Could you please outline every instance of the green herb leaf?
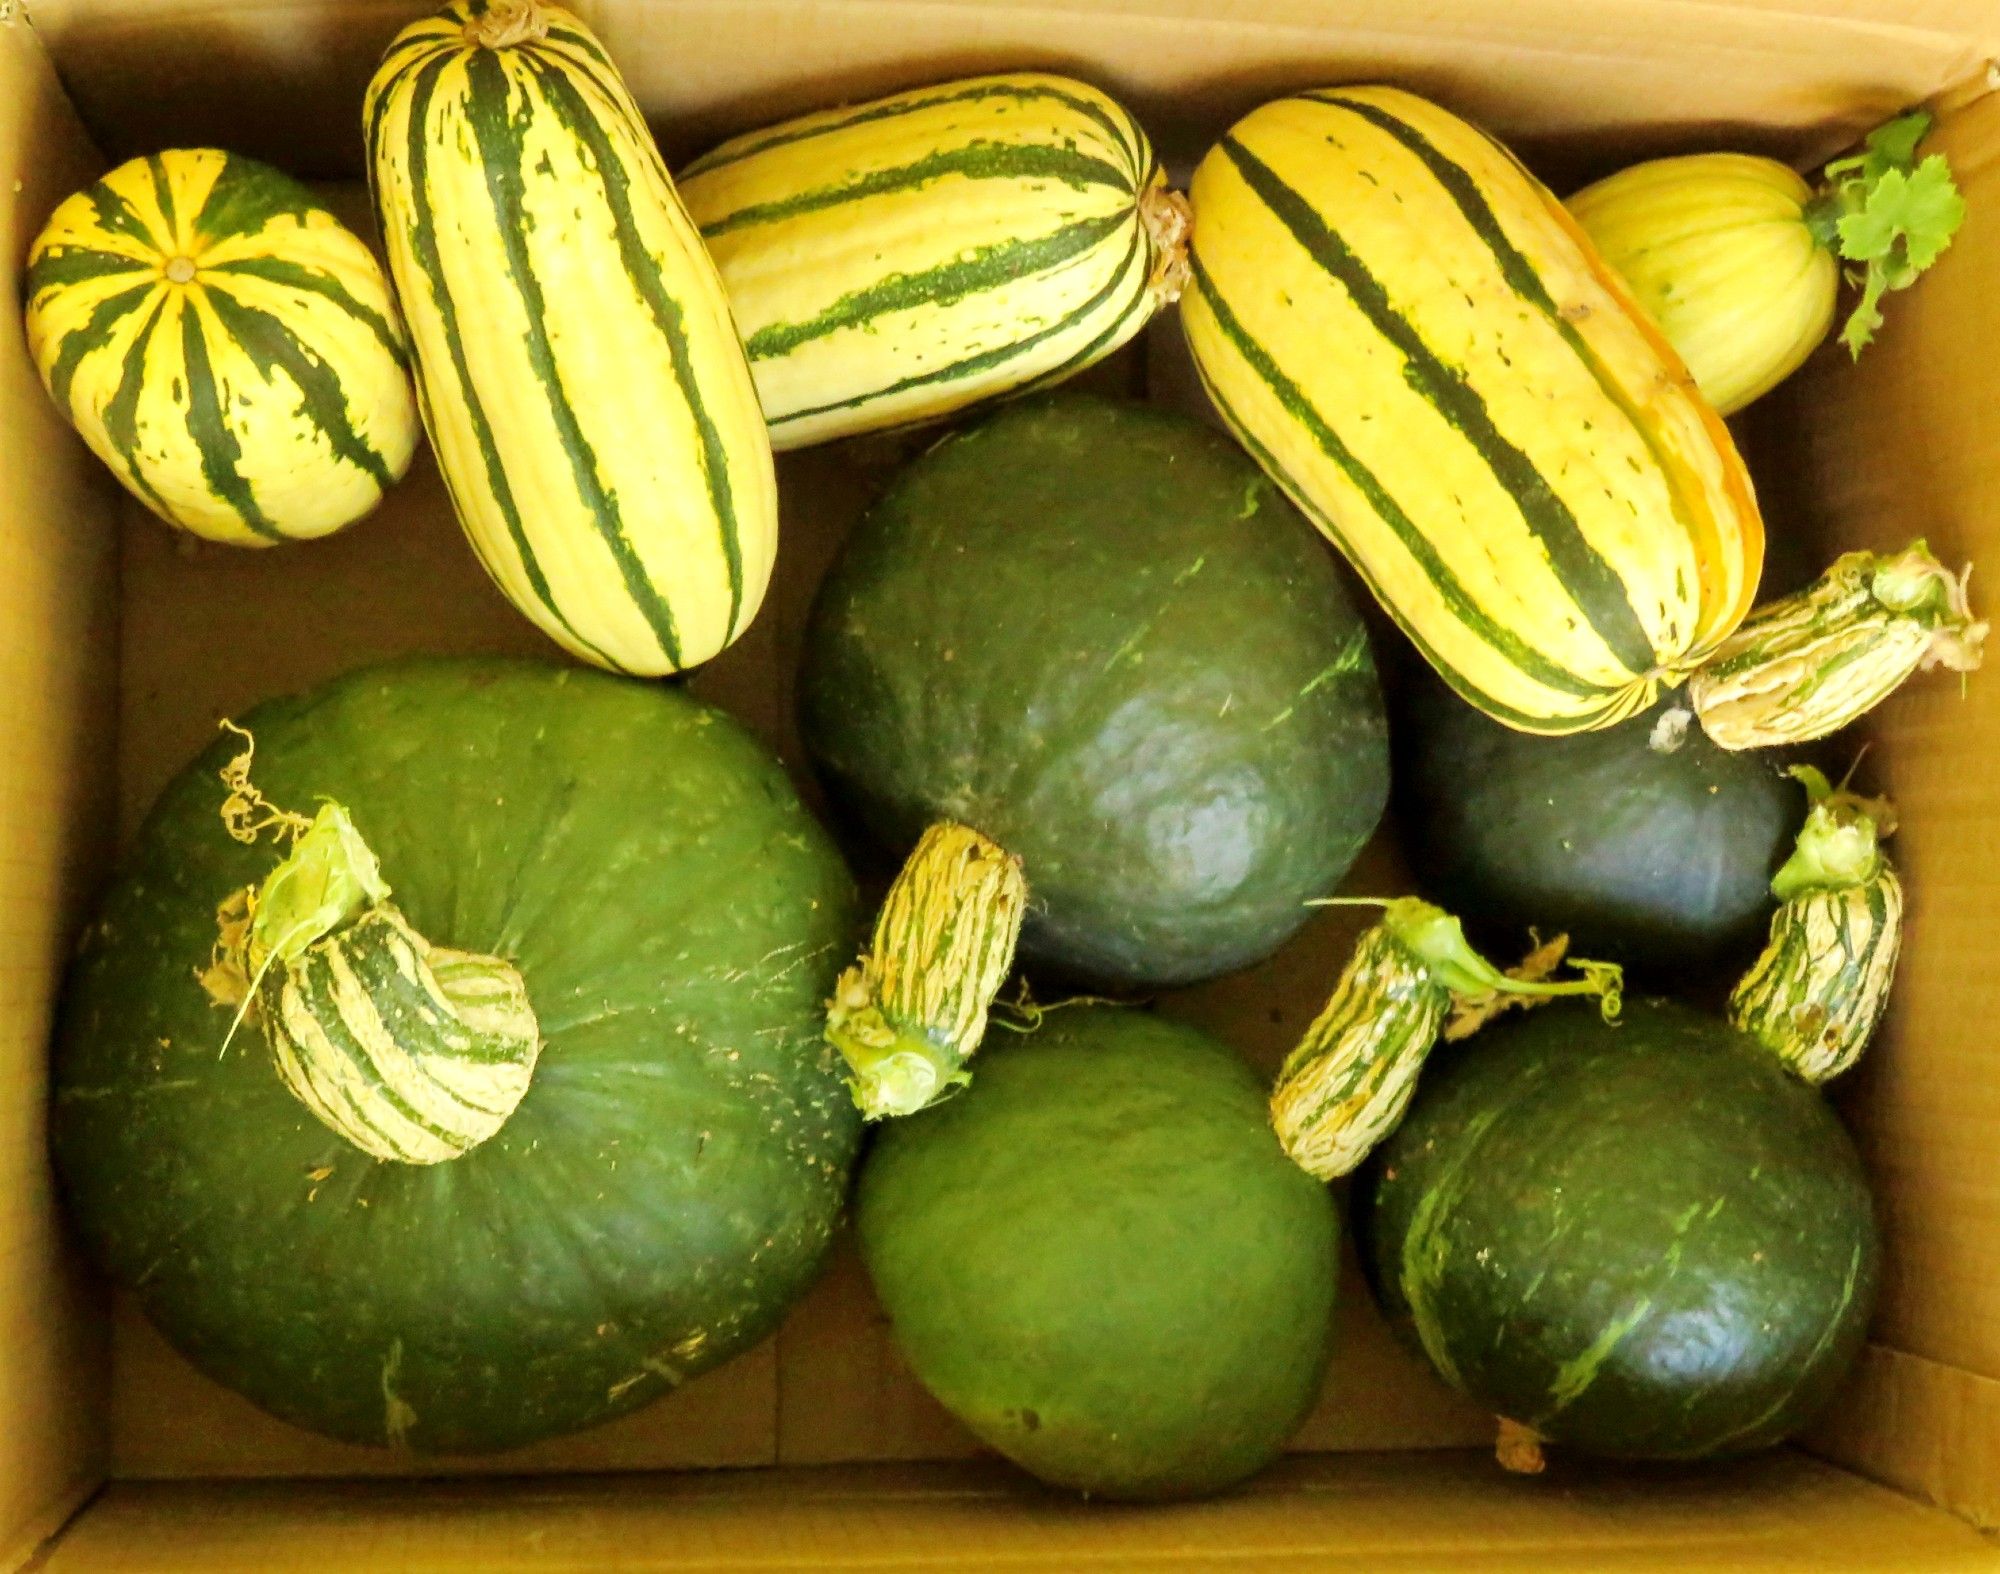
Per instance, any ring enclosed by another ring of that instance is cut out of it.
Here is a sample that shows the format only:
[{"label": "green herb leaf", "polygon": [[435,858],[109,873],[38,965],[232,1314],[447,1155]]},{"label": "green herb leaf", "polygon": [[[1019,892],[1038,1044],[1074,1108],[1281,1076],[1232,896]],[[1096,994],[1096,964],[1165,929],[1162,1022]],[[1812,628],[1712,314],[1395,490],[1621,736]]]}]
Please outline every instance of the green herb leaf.
[{"label": "green herb leaf", "polygon": [[1928,113],[1919,111],[1890,122],[1869,135],[1863,153],[1827,165],[1825,193],[1818,204],[1838,213],[1831,239],[1843,260],[1866,265],[1864,271],[1849,276],[1862,287],[1862,297],[1841,330],[1841,340],[1856,357],[1882,324],[1880,302],[1886,292],[1906,288],[1941,255],[1963,220],[1965,207],[1944,156],[1935,153],[1918,162],[1915,149],[1931,123]]},{"label": "green herb leaf", "polygon": [[1927,156],[1908,178],[1903,209],[1904,259],[1913,276],[1928,268],[1949,243],[1963,221],[1966,209],[1943,154]]},{"label": "green herb leaf", "polygon": [[1864,152],[1830,162],[1823,168],[1823,180],[1831,189],[1846,183],[1864,183],[1876,179],[1891,169],[1908,169],[1915,161],[1915,150],[1932,125],[1927,111],[1918,110],[1899,117],[1875,129],[1864,139]]},{"label": "green herb leaf", "polygon": [[1865,141],[1864,174],[1874,174],[1895,169],[1907,169],[1914,163],[1916,149],[1931,127],[1931,117],[1926,111],[1918,110],[1886,123],[1869,134]]}]

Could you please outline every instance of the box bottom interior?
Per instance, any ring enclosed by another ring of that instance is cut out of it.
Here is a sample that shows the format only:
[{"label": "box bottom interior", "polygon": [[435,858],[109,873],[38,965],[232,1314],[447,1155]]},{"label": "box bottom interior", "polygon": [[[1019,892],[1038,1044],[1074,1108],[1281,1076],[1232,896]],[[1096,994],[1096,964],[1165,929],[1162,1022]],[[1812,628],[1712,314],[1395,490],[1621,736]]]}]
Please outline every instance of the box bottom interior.
[{"label": "box bottom interior", "polygon": [[1435,1451],[1293,1458],[1231,1495],[1198,1505],[1105,1508],[1039,1490],[1006,1467],[982,1462],[489,1481],[111,1483],[29,1567],[47,1574],[260,1574],[281,1569],[514,1571],[1000,1568],[1244,1571],[1307,1567],[1321,1574],[1397,1574],[1477,1568],[1497,1574],[1659,1574],[1700,1569],[1750,1574],[1924,1570],[1928,1574],[2000,1568],[2000,1554],[1963,1522],[1791,1450],[1728,1467],[1631,1470],[1558,1463],[1542,1478],[1507,1477],[1484,1453]]}]

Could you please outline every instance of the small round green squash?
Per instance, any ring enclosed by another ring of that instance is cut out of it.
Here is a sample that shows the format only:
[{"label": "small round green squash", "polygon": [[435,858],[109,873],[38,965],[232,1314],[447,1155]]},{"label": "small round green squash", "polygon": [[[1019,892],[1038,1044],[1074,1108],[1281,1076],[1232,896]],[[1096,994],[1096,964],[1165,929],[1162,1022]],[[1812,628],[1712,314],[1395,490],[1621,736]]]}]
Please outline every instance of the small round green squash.
[{"label": "small round green squash", "polygon": [[[855,929],[849,876],[773,758],[725,716],[675,690],[535,663],[452,659],[375,668],[241,718],[256,743],[249,779],[269,804],[296,811],[335,799],[377,859],[395,911],[425,942],[511,963],[534,1017],[525,1094],[484,1141],[435,1163],[378,1158],[335,1130],[288,1086],[263,1023],[280,1020],[278,992],[268,979],[244,1025],[198,981],[218,943],[218,908],[268,876],[282,855],[269,833],[245,846],[224,832],[220,771],[242,742],[222,738],[165,791],[84,938],[67,984],[54,1060],[53,1144],[67,1201],[94,1256],[196,1366],[282,1418],[349,1441],[456,1452],[513,1446],[625,1413],[764,1337],[817,1273],[841,1207],[859,1124],[820,1026],[820,1005]],[[404,944],[387,980],[315,948],[336,987],[357,977],[403,1036],[438,1029],[438,999],[404,1000],[414,953]],[[329,1106],[401,1110],[397,1065],[379,1059],[318,1088]],[[512,1003],[479,996],[468,1054],[502,1043]],[[427,961],[449,990],[463,984],[468,958],[433,948]],[[374,934],[391,909],[374,905],[333,939]],[[309,1005],[316,974],[285,969]],[[487,1087],[474,1075],[458,1088],[478,1107]],[[328,1054],[309,1026],[301,1054]]]},{"label": "small round green squash", "polygon": [[1521,734],[1481,714],[1427,674],[1411,674],[1397,696],[1395,803],[1421,892],[1461,915],[1480,942],[1505,955],[1519,955],[1533,927],[1546,936],[1567,932],[1575,954],[1622,963],[1637,976],[1677,984],[1689,975],[1749,960],[1773,908],[1768,886],[1805,817],[1804,792],[1784,773],[1788,757],[1722,750],[1706,737],[1677,691],[1642,716],[1615,727],[1556,738]]},{"label": "small round green squash", "polygon": [[1195,1030],[1121,1007],[1079,1006],[1055,1012],[1025,1041],[989,1043],[966,1092],[882,1129],[861,1172],[856,1217],[865,1263],[918,1379],[980,1438],[1048,1483],[1110,1498],[1157,1499],[1216,1492],[1274,1458],[1315,1399],[1326,1360],[1337,1269],[1338,1220],[1328,1191],[1287,1160],[1270,1129],[1260,1082],[1223,1048]]},{"label": "small round green squash", "polygon": [[1130,403],[1066,392],[1024,401],[940,442],[905,470],[858,528],[818,595],[801,668],[801,715],[806,740],[835,797],[886,850],[901,858],[934,821],[963,821],[1020,859],[1030,897],[1022,956],[1099,987],[1157,987],[1217,974],[1266,956],[1305,921],[1307,899],[1331,893],[1378,821],[1389,783],[1385,726],[1368,637],[1324,542],[1228,438],[1184,417]]},{"label": "small round green squash", "polygon": [[1373,1156],[1355,1216],[1382,1305],[1449,1383],[1540,1437],[1613,1458],[1680,1459],[1739,1454],[1782,1442],[1821,1410],[1861,1347],[1876,1290],[1879,1245],[1871,1198],[1853,1143],[1822,1098],[1748,1036],[1686,1006],[1633,1001],[1614,1027],[1590,1007],[1559,1003],[1495,1025],[1428,1069],[1405,1121]]}]

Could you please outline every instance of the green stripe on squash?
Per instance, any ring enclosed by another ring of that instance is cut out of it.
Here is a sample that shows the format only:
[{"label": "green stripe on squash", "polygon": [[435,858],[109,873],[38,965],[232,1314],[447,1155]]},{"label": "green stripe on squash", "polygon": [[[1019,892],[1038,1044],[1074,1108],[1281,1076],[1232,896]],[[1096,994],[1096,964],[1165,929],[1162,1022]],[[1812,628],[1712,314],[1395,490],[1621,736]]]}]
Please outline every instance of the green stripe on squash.
[{"label": "green stripe on squash", "polygon": [[163,291],[128,351],[118,386],[104,409],[104,429],[115,451],[120,455],[125,476],[137,494],[163,516],[169,515],[169,507],[145,473],[142,463],[137,422],[138,405],[145,388],[146,355],[169,299]]},{"label": "green stripe on squash", "polygon": [[966,297],[1055,267],[1086,253],[1130,221],[1126,213],[1114,213],[1068,226],[1049,235],[998,242],[924,272],[896,275],[842,297],[809,321],[766,326],[745,340],[752,361],[786,354],[804,344],[845,329],[864,328],[886,313],[952,304]]},{"label": "green stripe on squash", "polygon": [[84,359],[111,342],[129,315],[158,285],[158,279],[149,279],[105,299],[94,308],[85,324],[64,339],[49,379],[52,396],[67,413],[73,411],[72,390],[75,377]]},{"label": "green stripe on squash", "polygon": [[[1429,539],[1319,413],[1306,394],[1242,325],[1197,256],[1190,260],[1201,299],[1232,346],[1258,374],[1290,416],[1302,426],[1390,527],[1457,619],[1534,680],[1558,692],[1584,697],[1609,696],[1611,691],[1581,679],[1557,665],[1510,630],[1485,615]],[[1284,479],[1284,469],[1260,442],[1253,451],[1271,473]],[[1232,417],[1231,425],[1246,442],[1253,442],[1244,423]],[[1306,497],[1305,490],[1286,478],[1287,491],[1296,499]],[[1495,703],[1481,695],[1477,703],[1496,715]],[[1220,397],[1211,384],[1211,396]]]},{"label": "green stripe on squash", "polygon": [[1480,395],[1461,374],[1445,364],[1398,311],[1385,288],[1305,199],[1236,139],[1226,136],[1220,146],[1246,182],[1322,269],[1338,280],[1354,304],[1405,360],[1407,378],[1446,422],[1470,443],[1514,501],[1527,525],[1549,554],[1551,564],[1588,622],[1633,677],[1644,677],[1656,666],[1652,641],[1630,605],[1624,583],[1583,534],[1573,513],[1525,452],[1500,433]]},{"label": "green stripe on squash", "polygon": [[1049,180],[1080,190],[1103,186],[1129,196],[1135,195],[1130,174],[1107,161],[1066,148],[1031,144],[990,146],[978,144],[929,153],[906,165],[868,172],[845,182],[738,209],[701,227],[704,238],[712,240],[739,229],[785,220],[876,197],[918,190],[954,175],[976,180]]},{"label": "green stripe on squash", "polygon": [[249,257],[205,265],[204,272],[213,275],[242,275],[309,294],[320,295],[340,308],[342,312],[366,324],[378,342],[400,362],[407,363],[408,353],[399,333],[383,315],[355,297],[337,277],[321,269],[282,257]]},{"label": "green stripe on squash", "polygon": [[[788,412],[776,425],[781,426],[842,410],[859,408],[918,388],[938,386],[971,377],[1004,365],[1093,315],[1116,295],[1143,242],[1136,233],[1120,266],[1093,296],[1054,323],[991,350],[980,352],[932,371],[913,374],[886,386],[840,400]],[[1102,344],[1102,334],[1093,343]]]},{"label": "green stripe on squash", "polygon": [[187,426],[200,451],[202,472],[211,489],[252,531],[275,541],[284,537],[262,509],[249,482],[238,467],[243,455],[240,440],[229,425],[198,314],[191,301],[183,300],[180,310],[183,364],[187,383]]},{"label": "green stripe on squash", "polygon": [[30,301],[48,290],[110,277],[124,273],[145,272],[151,283],[153,272],[151,264],[124,254],[101,249],[71,245],[41,254],[31,262],[24,277],[23,296]]},{"label": "green stripe on squash", "polygon": [[[681,664],[681,645],[673,611],[649,576],[626,531],[618,497],[605,489],[599,477],[598,461],[570,403],[558,370],[547,330],[544,292],[527,254],[523,167],[527,159],[526,120],[510,112],[513,82],[495,50],[478,49],[468,56],[464,114],[483,158],[496,238],[514,287],[519,291],[526,317],[525,349],[568,458],[577,493],[594,519],[628,594],[674,667]],[[596,149],[599,175],[609,195],[623,178],[615,156],[601,140]],[[621,215],[621,246],[630,243],[629,215]],[[632,273],[635,283],[651,276],[650,267]],[[545,76],[541,84],[554,101],[553,82]],[[698,396],[688,387],[690,402]]]},{"label": "green stripe on squash", "polygon": [[[536,599],[570,639],[604,665],[612,665],[579,631],[556,603],[548,580],[533,552],[496,443],[492,424],[473,385],[457,311],[445,281],[427,180],[429,140],[425,130],[430,102],[450,57],[441,54],[420,64],[410,88],[407,155],[413,209],[407,233],[418,269],[423,273],[429,296],[441,320],[457,387],[479,449],[484,478],[504,521],[523,572]],[[387,216],[382,213],[377,193],[378,226],[387,230]],[[378,116],[390,97],[383,91],[375,105]],[[371,147],[377,144],[371,127]]]},{"label": "green stripe on squash", "polygon": [[357,432],[338,374],[322,360],[305,352],[282,320],[261,309],[239,302],[224,290],[210,288],[205,297],[220,324],[267,377],[274,368],[282,371],[301,392],[300,410],[325,439],[334,454],[368,473],[385,491],[395,480],[387,460]]},{"label": "green stripe on squash", "polygon": [[[669,346],[676,383],[682,393],[700,440],[702,473],[725,554],[731,598],[727,626],[733,635],[742,618],[744,583],[740,530],[728,457],[721,434],[705,404],[692,366],[682,308],[667,290],[640,237],[630,201],[628,177],[601,124],[582,103],[574,85],[551,67],[529,63],[559,121],[591,151],[614,222],[616,237],[625,268]],[[677,647],[669,645],[669,654],[678,662]]]},{"label": "green stripe on squash", "polygon": [[1025,105],[1041,98],[1056,102],[1093,120],[1123,149],[1137,155],[1125,132],[1097,104],[1047,85],[1024,86],[1002,82],[984,82],[928,96],[913,95],[865,108],[831,122],[797,130],[783,131],[738,145],[727,145],[693,161],[682,173],[692,176],[737,163],[770,150],[876,122],[897,119],[935,107],[1005,98]]}]

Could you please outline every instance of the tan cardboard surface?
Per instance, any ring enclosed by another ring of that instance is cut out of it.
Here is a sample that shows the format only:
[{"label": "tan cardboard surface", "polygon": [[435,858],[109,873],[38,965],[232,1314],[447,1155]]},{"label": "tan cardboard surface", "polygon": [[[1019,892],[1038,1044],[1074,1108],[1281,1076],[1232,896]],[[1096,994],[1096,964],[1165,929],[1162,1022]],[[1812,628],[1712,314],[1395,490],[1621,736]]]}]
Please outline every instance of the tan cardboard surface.
[{"label": "tan cardboard surface", "polygon": [[1483,1455],[1438,1454],[1295,1459],[1243,1491],[1209,1503],[1160,1508],[1105,1508],[1042,1492],[993,1467],[943,1466],[712,1474],[651,1481],[340,1485],[114,1485],[51,1551],[45,1574],[341,1574],[551,1571],[715,1571],[1061,1570],[1109,1574],[1466,1574],[1968,1574],[2000,1568],[2000,1554],[1960,1522],[1798,1455],[1771,1456],[1730,1472],[1577,1473],[1510,1479]]},{"label": "tan cardboard surface", "polygon": [[[586,0],[577,7],[596,24],[676,159],[731,132],[810,108],[975,71],[1036,66],[1076,70],[1128,97],[1150,126],[1220,125],[1265,98],[1297,87],[1380,75],[1435,94],[1508,134],[1537,141],[1587,131],[1595,148],[1651,146],[1733,126],[1759,142],[1802,151],[1835,145],[1897,108],[1977,72],[2000,48],[2000,17],[1986,0],[1539,0],[1341,0],[820,0]],[[319,177],[359,171],[359,95],[383,46],[402,23],[432,8],[422,0],[26,0],[76,100],[105,148],[122,156],[164,145],[220,143]]]},{"label": "tan cardboard surface", "polygon": [[1996,1482],[2000,1482],[2000,1381],[1874,1344],[1865,1350],[1835,1409],[1805,1441],[1808,1446],[1870,1476],[1937,1503],[1989,1532],[2000,1529],[2000,1506],[1996,1506]]},{"label": "tan cardboard surface", "polygon": [[36,378],[25,350],[14,266],[55,202],[94,173],[95,158],[23,23],[0,19],[0,259],[0,471],[0,958],[0,1566],[17,1545],[46,1531],[96,1476],[101,1450],[102,1321],[61,1242],[45,1153],[45,1039],[60,966],[108,826],[113,764],[115,487],[65,431]]},{"label": "tan cardboard surface", "polygon": [[[1867,1402],[1841,1408],[1821,1439],[1832,1453],[1989,1523],[2000,1523],[2000,1471],[1993,1425],[2000,1417],[1982,1385],[2000,1377],[2000,1066],[1993,1037],[2000,1018],[2000,971],[1993,963],[2000,876],[2000,688],[1991,669],[1964,685],[1940,674],[1914,682],[1879,712],[1871,729],[1878,745],[1863,770],[1898,802],[1902,825],[1891,847],[1911,894],[1905,950],[1889,1023],[1862,1066],[1836,1094],[1855,1126],[1876,1185],[1891,1250],[1875,1340],[1918,1359],[1873,1355],[1862,1386]],[[1887,330],[1857,368],[1836,350],[1821,353],[1771,421],[1793,431],[1793,464],[1771,467],[1772,530],[1802,530],[1831,545],[1892,549],[1921,534],[1946,562],[1979,561],[1971,591],[1978,611],[2000,615],[1993,574],[2000,566],[2000,431],[1995,392],[2000,328],[2000,97],[1988,97],[1955,117],[1943,139],[1968,198],[1969,217],[1953,248],[1919,287],[1890,301]],[[1989,1426],[1975,1445],[1964,1429],[1974,1414]]]},{"label": "tan cardboard surface", "polygon": [[[1027,1496],[987,1472],[699,1477],[382,1497],[334,1488],[117,1486],[61,1545],[54,1568],[979,1567],[1426,1569],[1507,1569],[1950,1569],[1995,1566],[1969,1532],[1829,1470],[1788,1459],[1642,1488],[1498,1482],[1481,1463],[1414,1457],[1296,1462],[1249,1496],[1198,1510],[1101,1515]],[[1519,3],[1280,0],[990,0],[602,1],[588,6],[678,152],[806,105],[995,65],[1064,65],[1125,92],[1171,141],[1302,82],[1390,74],[1535,142],[1569,133],[1583,163],[1614,147],[1743,141],[1803,156],[1915,97],[1975,75],[2000,44],[1993,0],[1523,0]],[[1883,714],[1875,770],[1906,811],[1897,850],[1913,889],[1911,944],[1892,1031],[1842,1094],[1880,1182],[1894,1253],[1877,1347],[1818,1442],[1831,1455],[1988,1524],[2000,1519],[2000,1171],[1993,910],[2000,871],[1999,679],[1986,674],[1961,702],[1948,679],[1923,683]],[[105,1411],[91,1395],[99,1319],[55,1249],[40,1128],[42,1043],[53,969],[99,841],[83,834],[106,804],[113,653],[109,484],[60,433],[18,345],[18,302],[0,301],[0,775],[0,1560],[88,1480]],[[136,519],[125,531],[120,762],[124,825],[224,714],[369,658],[409,650],[547,650],[483,582],[426,465],[372,521],[333,541],[260,555],[194,545]],[[1888,547],[1921,530],[1943,554],[1999,557],[2000,433],[1992,392],[2000,334],[2000,99],[1984,100],[1949,132],[1974,213],[1953,255],[1917,292],[1891,301],[1889,332],[1857,372],[1830,352],[1757,418],[1773,532]],[[307,171],[359,167],[353,109],[379,46],[421,0],[30,0],[29,10],[93,127],[119,150],[219,140]],[[907,1380],[851,1256],[842,1259],[774,1346],[626,1424],[513,1459],[522,1471],[961,1455],[968,1442]],[[353,1454],[279,1427],[201,1381],[126,1313],[119,1315],[115,1460],[129,1474],[349,1472]],[[788,678],[810,584],[898,448],[888,443],[786,460],[786,560],[763,618],[697,685],[790,752]],[[1392,1345],[1349,1274],[1342,1358],[1303,1444],[1347,1448],[1471,1442],[1484,1425]],[[0,234],[10,288],[31,221],[84,176],[87,154],[17,20],[0,24]],[[1267,1065],[1315,1008],[1352,929],[1329,918],[1266,968],[1166,1002]]]}]

